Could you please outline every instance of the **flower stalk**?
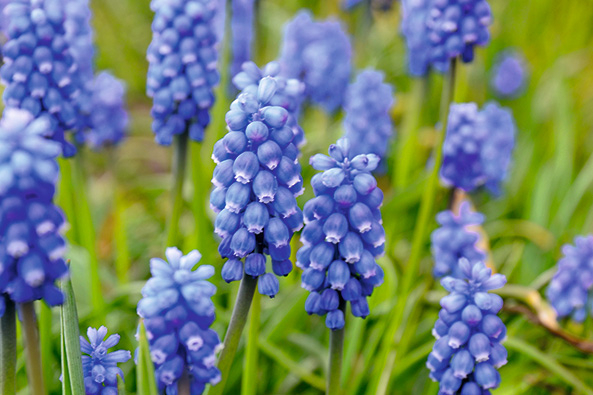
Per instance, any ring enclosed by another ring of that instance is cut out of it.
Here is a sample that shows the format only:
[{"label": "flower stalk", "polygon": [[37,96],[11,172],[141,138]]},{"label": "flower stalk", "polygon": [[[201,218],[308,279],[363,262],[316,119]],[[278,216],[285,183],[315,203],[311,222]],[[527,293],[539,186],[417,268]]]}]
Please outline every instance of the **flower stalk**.
[{"label": "flower stalk", "polygon": [[[329,365],[326,393],[329,395],[338,395],[341,391],[341,385],[340,387],[343,355],[344,339],[345,328],[341,328],[343,329],[331,330],[330,333]],[[340,308],[344,313],[345,307],[344,302],[342,302]]]},{"label": "flower stalk", "polygon": [[1,346],[0,373],[1,393],[7,395],[12,395],[16,394],[16,353],[17,355],[16,332],[15,305],[13,301],[6,297],[6,305],[5,312],[0,321]]},{"label": "flower stalk", "polygon": [[37,324],[35,315],[34,302],[20,304],[23,332],[25,343],[26,363],[29,386],[31,395],[45,395],[46,393],[43,379],[43,375],[41,359],[41,354]]},{"label": "flower stalk", "polygon": [[181,215],[183,204],[183,196],[182,194],[186,168],[187,152],[188,132],[185,132],[175,137],[175,145],[173,169],[174,180],[172,200],[173,208],[169,221],[168,228],[167,243],[167,247],[176,245],[179,237],[179,220]]}]

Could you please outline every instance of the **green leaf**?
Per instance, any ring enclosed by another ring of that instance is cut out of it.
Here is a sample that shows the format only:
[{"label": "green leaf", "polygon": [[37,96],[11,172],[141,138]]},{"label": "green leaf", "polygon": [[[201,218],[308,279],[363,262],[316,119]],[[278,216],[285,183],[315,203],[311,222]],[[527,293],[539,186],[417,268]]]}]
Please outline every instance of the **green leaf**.
[{"label": "green leaf", "polygon": [[158,395],[156,383],[153,363],[151,359],[149,345],[144,324],[142,320],[139,325],[139,347],[137,359],[137,379],[138,393],[148,395]]},{"label": "green leaf", "polygon": [[65,300],[60,309],[62,353],[63,393],[80,394],[85,393],[84,380],[80,347],[80,334],[78,324],[78,316],[74,294],[70,278],[69,278],[60,283]]}]

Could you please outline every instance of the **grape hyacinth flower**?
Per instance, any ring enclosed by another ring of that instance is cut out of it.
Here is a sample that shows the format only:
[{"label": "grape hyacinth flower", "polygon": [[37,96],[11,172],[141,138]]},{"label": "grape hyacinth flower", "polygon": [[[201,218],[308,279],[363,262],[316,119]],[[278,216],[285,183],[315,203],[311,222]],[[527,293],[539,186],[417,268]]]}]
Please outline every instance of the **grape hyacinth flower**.
[{"label": "grape hyacinth flower", "polygon": [[117,375],[123,380],[124,376],[122,371],[116,364],[126,362],[131,359],[131,351],[123,350],[108,352],[109,349],[119,344],[120,336],[117,334],[110,335],[106,340],[107,330],[106,326],[102,326],[98,329],[90,327],[87,330],[88,341],[82,336],[80,336],[80,345],[82,353],[82,361],[84,378],[85,390],[86,395],[117,395]]},{"label": "grape hyacinth flower", "polygon": [[232,0],[232,13],[231,20],[232,42],[232,54],[231,75],[233,76],[242,71],[242,64],[251,60],[251,49],[254,32],[254,14],[255,0]]},{"label": "grape hyacinth flower", "polygon": [[502,54],[497,61],[495,66],[492,72],[491,85],[496,94],[502,98],[515,98],[522,92],[526,84],[527,74],[525,62],[523,58],[518,53],[506,51]]},{"label": "grape hyacinth flower", "polygon": [[[212,181],[215,188],[211,194],[211,206],[216,213],[215,231],[222,239],[219,248],[220,256],[228,259],[222,270],[222,278],[228,282],[240,280],[244,274],[253,277],[259,277],[258,289],[261,294],[274,297],[279,289],[279,280],[266,269],[266,255],[271,258],[272,271],[278,276],[287,276],[292,270],[290,241],[294,232],[302,228],[303,216],[295,197],[302,193],[303,185],[298,162],[299,151],[293,143],[295,134],[288,124],[289,113],[284,107],[272,104],[278,90],[283,88],[282,80],[266,75],[256,86],[253,82],[247,86],[258,89],[245,89],[232,104],[225,117],[230,132],[214,146],[213,160],[217,163]],[[256,79],[258,70],[255,66],[252,77]],[[236,76],[248,77],[247,71]]]},{"label": "grape hyacinth flower", "polygon": [[496,195],[500,194],[500,184],[506,178],[510,164],[512,151],[514,146],[515,132],[514,120],[510,110],[500,107],[496,102],[490,102],[479,112],[476,103],[454,104],[450,107],[449,121],[443,146],[443,160],[440,172],[441,179],[445,185],[460,188],[467,192],[471,192],[479,187],[484,186],[492,193]]},{"label": "grape hyacinth flower", "polygon": [[593,315],[593,263],[593,235],[575,237],[574,245],[567,244],[562,247],[563,257],[558,261],[557,270],[546,291],[546,295],[551,304],[554,308],[559,318],[570,317],[578,322],[583,322],[588,315]]},{"label": "grape hyacinth flower", "polygon": [[178,381],[186,371],[190,376],[191,394],[202,394],[206,384],[216,385],[220,379],[220,373],[216,366],[216,354],[221,346],[218,334],[210,328],[215,318],[215,310],[211,297],[216,293],[216,287],[207,280],[214,274],[214,268],[209,265],[201,265],[196,270],[192,270],[201,258],[200,252],[195,250],[184,256],[178,248],[171,247],[166,250],[167,262],[159,258],[153,258],[150,262],[151,277],[142,290],[143,297],[138,304],[138,313],[144,320],[157,382],[160,391],[165,390],[167,394],[176,394]]},{"label": "grape hyacinth flower", "polygon": [[217,13],[222,11],[218,0],[192,0],[188,1],[176,0],[169,1],[161,0],[153,0],[150,7],[156,14],[152,25],[153,39],[147,51],[149,66],[147,78],[147,95],[153,99],[152,115],[154,119],[152,127],[156,142],[162,145],[171,145],[174,136],[188,133],[191,139],[198,142],[203,140],[204,130],[210,121],[209,111],[214,102],[213,88],[219,81],[219,74],[217,68],[218,51],[217,22]]},{"label": "grape hyacinth flower", "polygon": [[305,83],[305,94],[314,103],[319,105],[330,113],[338,109],[344,98],[351,72],[351,62],[352,52],[350,40],[338,21],[332,20],[318,22],[312,20],[311,14],[307,11],[301,11],[295,17],[285,28],[280,60],[282,67],[282,74],[290,78],[297,78]]},{"label": "grape hyacinth flower", "polygon": [[80,94],[82,80],[79,75],[79,60],[74,55],[71,44],[67,39],[65,27],[67,21],[66,2],[59,0],[26,0],[21,2],[13,2],[6,7],[5,11],[9,17],[9,24],[7,30],[8,41],[3,47],[4,64],[0,70],[1,81],[6,85],[3,97],[6,107],[26,109],[36,117],[43,113],[51,115],[52,125],[47,131],[47,136],[63,144],[63,156],[73,156],[76,151],[75,147],[65,140],[64,132],[75,129],[78,121],[78,98]]},{"label": "grape hyacinth flower", "polygon": [[371,172],[375,169],[379,162],[379,157],[373,154],[353,156],[348,138],[342,138],[329,147],[329,156],[318,154],[311,158],[310,163],[317,170],[323,171],[312,178],[311,183],[316,197],[307,202],[304,207],[305,227],[301,235],[301,241],[304,246],[297,252],[297,265],[303,270],[301,286],[311,292],[304,307],[309,314],[326,315],[326,326],[333,330],[343,329],[345,323],[344,310],[346,302],[350,302],[352,315],[363,318],[369,315],[368,297],[373,293],[374,288],[382,284],[384,275],[382,268],[376,263],[375,258],[384,253],[385,234],[382,224],[380,208],[383,200],[383,194]]},{"label": "grape hyacinth flower", "polygon": [[450,294],[441,299],[441,309],[433,330],[433,335],[437,339],[425,365],[429,368],[431,379],[439,382],[439,394],[490,394],[489,390],[499,387],[501,378],[497,369],[507,363],[507,351],[501,343],[506,339],[506,327],[497,314],[504,304],[500,296],[487,292],[502,287],[506,282],[505,275],[495,274],[481,262],[472,265],[467,259],[461,258],[459,264],[463,278],[444,277],[440,282]]},{"label": "grape hyacinth flower", "polygon": [[36,119],[26,110],[7,108],[0,123],[0,261],[2,265],[0,276],[0,292],[5,292],[15,302],[24,303],[42,299],[51,307],[63,303],[63,295],[54,283],[68,274],[68,269],[64,260],[65,242],[62,236],[65,226],[64,214],[52,203],[59,171],[56,159],[62,150],[59,143],[45,138],[52,123],[48,114],[43,115]]},{"label": "grape hyacinth flower", "polygon": [[[390,115],[390,111],[394,103],[392,86],[383,82],[384,73],[369,69],[360,73],[354,83],[349,86],[344,105],[345,116],[344,123],[345,135],[352,144],[350,155],[354,157],[360,154],[374,154],[382,158],[385,157],[394,134],[394,129]],[[382,160],[383,168],[385,164]]]},{"label": "grape hyacinth flower", "polygon": [[421,77],[427,75],[430,65],[430,61],[431,43],[428,36],[428,29],[426,23],[431,6],[430,0],[402,0],[402,33],[405,38],[408,50],[407,55],[408,68],[411,75],[417,77]]}]

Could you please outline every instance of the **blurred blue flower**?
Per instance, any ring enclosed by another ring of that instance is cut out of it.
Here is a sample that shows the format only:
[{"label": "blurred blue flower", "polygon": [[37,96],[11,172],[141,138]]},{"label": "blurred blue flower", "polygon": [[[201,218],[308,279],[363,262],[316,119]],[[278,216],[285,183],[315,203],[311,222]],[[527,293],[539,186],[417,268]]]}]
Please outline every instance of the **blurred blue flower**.
[{"label": "blurred blue flower", "polygon": [[515,137],[515,126],[512,114],[510,110],[500,107],[496,102],[490,102],[479,112],[476,103],[453,104],[450,109],[449,120],[443,148],[443,160],[440,172],[441,179],[446,185],[455,187],[470,192],[483,185],[492,193],[496,195],[500,194],[500,184],[506,178],[510,164]]},{"label": "blurred blue flower", "polygon": [[548,299],[556,311],[559,318],[563,318],[569,316],[576,321],[581,322],[589,315],[593,315],[593,235],[575,237],[574,245],[567,244],[563,246],[562,251],[564,256],[558,261],[557,270],[548,287],[546,293]]},{"label": "blurred blue flower", "polygon": [[54,283],[69,273],[63,257],[65,244],[62,234],[65,224],[63,214],[52,202],[59,170],[56,159],[61,151],[60,143],[44,138],[48,134],[52,123],[47,113],[34,120],[32,114],[25,110],[9,108],[5,110],[0,125],[0,291],[8,294],[11,299],[18,303],[23,303],[43,299],[51,306],[63,303],[63,296]]},{"label": "blurred blue flower", "polygon": [[339,108],[344,98],[351,72],[351,63],[352,51],[349,38],[337,20],[329,20],[318,22],[312,20],[311,14],[307,11],[301,11],[285,27],[280,59],[282,67],[282,74],[292,78],[297,78],[304,82],[306,95],[312,101],[331,113]]},{"label": "blurred blue flower", "polygon": [[[383,82],[384,73],[368,69],[361,72],[354,83],[349,86],[346,96],[344,105],[345,117],[344,121],[345,135],[352,144],[350,155],[354,157],[360,154],[374,154],[385,159],[394,135],[394,129],[390,113],[394,102],[394,96],[392,86]],[[384,159],[381,163],[385,167]]]},{"label": "blurred blue flower", "polygon": [[233,76],[241,72],[243,63],[251,60],[252,43],[254,32],[254,10],[255,0],[232,0],[232,13],[231,20],[232,42],[232,51],[233,53],[231,67],[231,75]]},{"label": "blurred blue flower", "polygon": [[497,314],[504,304],[500,296],[487,292],[502,287],[506,282],[505,275],[494,274],[480,262],[473,265],[463,257],[459,262],[460,271],[464,276],[460,279],[446,277],[441,280],[441,284],[450,294],[441,299],[441,309],[433,330],[433,334],[437,340],[434,345],[426,364],[430,371],[431,379],[439,382],[439,394],[489,394],[489,390],[499,387],[501,379],[497,369],[507,363],[507,351],[501,343],[506,339],[506,327]]},{"label": "blurred blue flower", "polygon": [[526,64],[524,58],[515,52],[505,51],[499,57],[492,71],[491,85],[497,95],[502,98],[514,98],[521,94],[526,84],[527,76]]},{"label": "blurred blue flower", "polygon": [[216,367],[216,354],[221,346],[218,334],[210,328],[215,318],[215,309],[211,297],[216,293],[216,287],[207,280],[214,274],[214,268],[209,265],[202,265],[193,270],[202,257],[197,249],[184,256],[176,247],[166,249],[167,262],[159,258],[150,259],[150,268],[152,275],[142,290],[143,297],[138,304],[137,313],[144,319],[152,360],[155,365],[156,380],[160,391],[166,390],[166,394],[176,394],[178,381],[185,371],[189,373],[192,394],[201,394],[207,384],[215,385],[220,379],[220,372]]},{"label": "blurred blue flower", "polygon": [[82,336],[80,336],[80,345],[82,353],[82,360],[85,388],[85,393],[88,395],[102,394],[103,395],[117,395],[117,375],[124,379],[123,371],[116,364],[126,362],[132,357],[130,351],[124,350],[120,350],[109,352],[107,351],[119,343],[120,337],[118,334],[110,335],[106,340],[107,331],[107,327],[101,326],[98,330],[91,327],[88,328],[87,333],[88,341]]},{"label": "blurred blue flower", "polygon": [[228,282],[240,280],[244,274],[259,278],[259,292],[274,298],[279,289],[279,280],[266,270],[266,256],[270,256],[272,271],[278,276],[287,276],[292,269],[290,241],[294,232],[302,228],[303,216],[295,197],[302,193],[303,185],[298,157],[300,153],[294,142],[297,138],[298,125],[291,127],[290,122],[294,114],[288,111],[301,89],[298,81],[276,77],[279,65],[271,63],[261,70],[251,62],[243,64],[243,71],[233,78],[235,85],[242,90],[225,116],[229,131],[226,136],[215,144],[212,158],[217,164],[211,181],[216,188],[212,191],[210,201],[212,209],[216,212],[215,231],[222,239],[219,248],[220,256],[228,259],[222,270],[222,278]]},{"label": "blurred blue flower", "polygon": [[428,14],[431,8],[430,0],[401,0],[402,10],[402,33],[405,37],[408,50],[408,68],[411,75],[419,77],[426,75],[429,71],[430,61],[431,42],[428,36],[428,28],[426,23],[428,18]]},{"label": "blurred blue flower", "polygon": [[478,248],[477,244],[480,239],[480,235],[475,229],[484,222],[484,217],[482,214],[472,211],[469,202],[463,201],[460,206],[458,215],[451,210],[443,211],[437,215],[437,222],[442,226],[433,232],[431,236],[432,246],[432,252],[435,263],[433,270],[433,275],[438,278],[445,276],[451,276],[457,278],[464,278],[458,264],[459,258],[465,258],[469,260],[471,264],[478,262],[483,262],[486,258],[485,253]]},{"label": "blurred blue flower", "polygon": [[195,141],[203,141],[204,130],[210,121],[209,111],[214,102],[213,88],[219,81],[219,74],[217,69],[218,51],[217,13],[222,11],[218,0],[193,0],[189,1],[175,0],[152,0],[151,8],[156,14],[152,25],[153,39],[147,51],[149,66],[147,78],[147,95],[153,99],[152,115],[154,119],[152,128],[156,135],[155,140],[162,145],[170,145],[174,136],[184,133],[189,133],[189,137]]},{"label": "blurred blue flower", "polygon": [[344,311],[346,302],[350,302],[352,315],[365,318],[370,313],[367,299],[376,287],[382,284],[384,275],[382,268],[376,263],[375,258],[384,253],[385,233],[383,228],[380,209],[383,199],[383,194],[371,172],[376,168],[379,162],[379,157],[373,154],[352,156],[349,139],[343,138],[329,147],[329,156],[320,154],[314,155],[310,161],[312,167],[323,172],[312,177],[311,183],[316,197],[305,203],[304,211],[305,227],[301,235],[301,241],[304,246],[297,252],[297,265],[303,270],[301,286],[311,292],[305,304],[305,309],[309,314],[326,315],[326,326],[333,330],[342,329],[345,323]]},{"label": "blurred blue flower", "polygon": [[43,113],[51,114],[52,124],[47,136],[62,143],[64,156],[72,156],[76,151],[73,145],[65,140],[64,132],[76,128],[78,117],[78,98],[82,90],[79,64],[82,60],[75,57],[72,45],[68,40],[66,26],[68,18],[66,11],[69,3],[58,0],[29,0],[10,3],[5,9],[9,19],[7,31],[8,41],[3,47],[4,64],[0,70],[1,81],[7,86],[2,97],[7,107],[26,109],[36,117]]},{"label": "blurred blue flower", "polygon": [[344,0],[342,1],[344,9],[348,9],[352,8],[362,2],[364,0]]},{"label": "blurred blue flower", "polygon": [[64,24],[65,34],[65,38],[68,42],[70,46],[72,55],[76,61],[78,69],[77,75],[81,80],[82,85],[89,83],[93,79],[94,69],[93,63],[94,59],[93,31],[90,24],[91,14],[89,0],[64,0],[65,18]]}]

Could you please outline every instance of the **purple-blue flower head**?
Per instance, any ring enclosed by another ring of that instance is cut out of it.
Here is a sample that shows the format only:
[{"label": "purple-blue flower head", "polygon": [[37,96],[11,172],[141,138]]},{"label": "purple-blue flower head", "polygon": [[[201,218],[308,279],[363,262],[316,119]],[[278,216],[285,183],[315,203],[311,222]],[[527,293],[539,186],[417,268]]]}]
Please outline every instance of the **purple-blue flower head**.
[{"label": "purple-blue flower head", "polygon": [[348,84],[352,69],[351,63],[352,51],[349,38],[338,21],[330,20],[318,22],[312,20],[311,15],[308,11],[301,11],[285,27],[280,60],[282,67],[282,74],[291,78],[297,78],[305,83],[307,97],[314,103],[319,105],[330,113],[338,109],[342,103]]},{"label": "purple-blue flower head", "polygon": [[233,76],[242,71],[242,64],[251,60],[252,44],[254,33],[254,12],[255,0],[232,0],[231,32],[232,34],[232,52],[231,75]]},{"label": "purple-blue flower head", "polygon": [[185,256],[176,248],[167,248],[166,255],[168,262],[158,258],[151,259],[150,268],[152,275],[142,290],[143,297],[138,304],[137,312],[144,320],[157,382],[160,391],[164,390],[168,393],[177,393],[177,383],[184,371],[188,372],[191,382],[191,394],[202,394],[206,384],[215,385],[220,379],[220,372],[216,367],[216,354],[222,346],[218,334],[209,327],[215,319],[215,309],[211,297],[216,293],[216,287],[207,280],[214,274],[214,268],[209,265],[202,265],[193,270],[202,257],[196,249]]},{"label": "purple-blue flower head", "polygon": [[4,64],[0,70],[0,78],[6,86],[3,96],[6,107],[26,109],[36,117],[41,114],[50,114],[52,119],[49,137],[64,144],[63,153],[67,157],[75,154],[75,148],[65,140],[64,132],[76,128],[78,117],[78,98],[80,94],[82,80],[79,74],[79,66],[66,33],[67,14],[65,10],[68,4],[59,0],[29,0],[21,2],[13,2],[6,7],[5,11],[9,17],[9,25],[7,31],[8,41],[3,47]]},{"label": "purple-blue flower head", "polygon": [[84,85],[92,80],[94,72],[93,62],[94,58],[93,32],[90,24],[91,16],[91,12],[89,4],[89,0],[65,0],[65,14],[66,16],[64,24],[65,32],[65,38],[68,42],[71,48],[72,56],[76,59],[78,70],[77,76],[82,79],[81,83]]},{"label": "purple-blue flower head", "polygon": [[297,134],[291,125],[290,100],[290,90],[301,86],[295,81],[275,77],[279,66],[272,62],[262,71],[250,62],[244,64],[243,71],[235,76],[234,82],[241,92],[225,116],[229,132],[215,145],[212,157],[217,164],[211,181],[216,188],[212,191],[210,201],[212,209],[216,212],[215,231],[222,239],[219,248],[221,256],[228,259],[222,270],[222,278],[228,282],[240,280],[243,274],[259,278],[259,293],[274,297],[279,289],[278,279],[270,272],[266,257],[270,257],[272,272],[277,276],[287,276],[292,269],[290,241],[294,232],[302,228],[303,216],[295,197],[302,193],[303,185],[300,166],[298,162],[299,151],[295,144]]},{"label": "purple-blue flower head", "polygon": [[593,315],[593,235],[575,237],[574,245],[567,244],[562,247],[563,257],[557,262],[557,271],[547,288],[546,295],[548,299],[556,311],[559,318],[570,317],[576,321],[581,322],[589,315]]},{"label": "purple-blue flower head", "polygon": [[500,107],[496,102],[490,102],[479,112],[476,103],[456,104],[451,105],[447,130],[443,147],[443,160],[440,172],[441,179],[445,185],[460,188],[467,192],[471,192],[479,187],[484,186],[492,193],[496,195],[500,194],[501,184],[507,176],[515,140],[515,126],[512,114],[510,110]]},{"label": "purple-blue flower head", "polygon": [[515,52],[504,51],[498,59],[492,71],[491,81],[491,85],[496,94],[502,98],[514,98],[520,95],[523,91],[525,87],[527,78],[527,72],[524,58]]},{"label": "purple-blue flower head", "polygon": [[116,364],[126,362],[131,359],[131,352],[126,350],[107,351],[119,343],[120,337],[118,334],[113,334],[106,338],[107,332],[107,328],[102,326],[98,329],[89,327],[87,333],[88,341],[82,336],[80,336],[80,345],[82,353],[82,360],[85,388],[86,395],[117,395],[117,375],[123,380],[124,376],[122,371]]},{"label": "purple-blue flower head", "polygon": [[430,60],[431,42],[428,37],[428,28],[426,23],[430,9],[430,0],[402,0],[402,33],[405,37],[408,50],[408,68],[411,75],[416,76],[423,76],[428,73],[430,65]]},{"label": "purple-blue flower head", "polygon": [[217,42],[217,13],[222,11],[218,0],[153,0],[150,4],[155,16],[152,26],[153,38],[147,52],[149,67],[147,78],[147,95],[153,99],[152,115],[154,119],[153,129],[157,143],[164,145],[170,145],[174,136],[185,133],[194,141],[203,141],[204,130],[210,121],[209,111],[214,102],[213,88],[219,82],[219,74],[217,68],[218,53]]},{"label": "purple-blue flower head", "polygon": [[451,276],[457,278],[463,278],[458,263],[460,258],[465,258],[473,264],[484,261],[486,257],[485,253],[478,248],[477,244],[480,239],[480,235],[475,229],[483,223],[484,217],[482,214],[472,211],[469,202],[465,201],[461,203],[458,215],[451,210],[443,211],[437,215],[437,221],[441,226],[433,232],[431,236],[433,257],[435,262],[433,270],[433,275],[438,278],[445,276]]},{"label": "purple-blue flower head", "polygon": [[489,390],[497,388],[501,380],[498,369],[507,363],[507,351],[501,343],[506,339],[506,327],[497,314],[504,304],[501,297],[488,291],[500,288],[506,283],[505,275],[495,274],[481,262],[472,265],[467,259],[463,258],[459,262],[462,278],[445,277],[440,282],[450,294],[441,299],[441,311],[433,329],[433,334],[437,340],[428,358],[426,365],[431,372],[430,376],[432,380],[439,382],[439,394],[489,394]]},{"label": "purple-blue flower head", "polygon": [[344,105],[345,116],[344,123],[345,135],[351,143],[351,157],[361,154],[374,154],[382,158],[386,157],[387,151],[394,136],[394,128],[390,114],[394,101],[393,90],[392,86],[384,82],[384,73],[369,69],[360,73],[354,83],[349,86]]},{"label": "purple-blue flower head", "polygon": [[352,315],[364,318],[370,314],[367,299],[376,287],[382,284],[384,275],[382,268],[376,263],[375,258],[384,253],[385,233],[382,223],[380,208],[383,200],[383,194],[371,172],[376,168],[380,160],[378,156],[371,154],[353,156],[348,138],[342,138],[329,147],[329,156],[320,154],[314,155],[310,161],[312,167],[323,172],[315,175],[310,181],[316,197],[306,203],[304,209],[305,227],[301,235],[301,241],[304,246],[297,252],[297,265],[303,270],[301,286],[311,292],[305,304],[305,309],[309,314],[326,315],[326,326],[332,330],[341,329],[345,324],[344,310],[346,302],[350,302]]}]

